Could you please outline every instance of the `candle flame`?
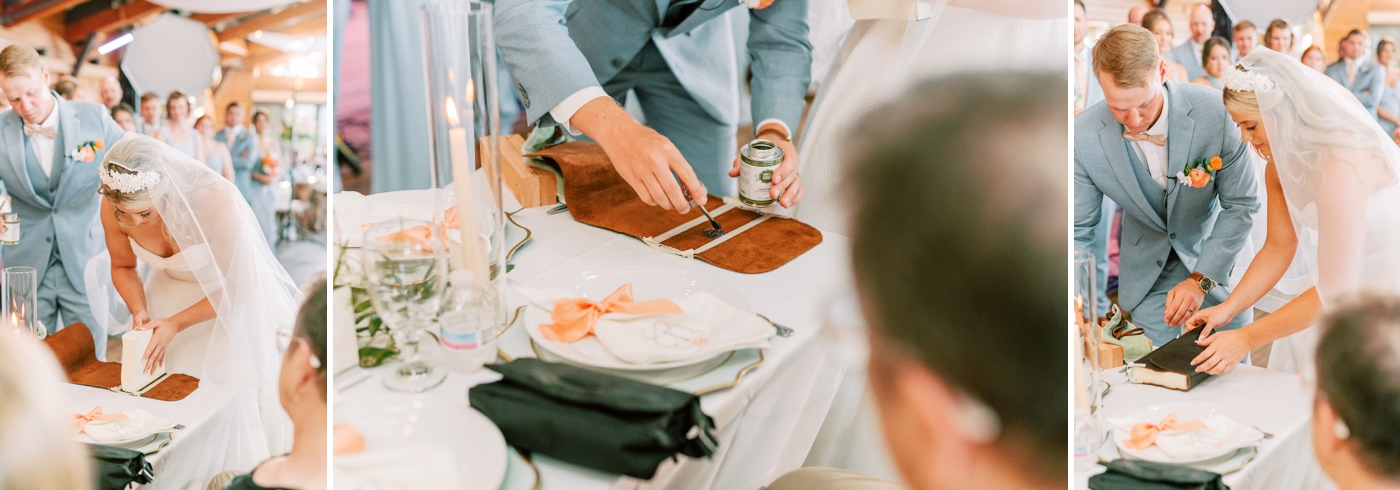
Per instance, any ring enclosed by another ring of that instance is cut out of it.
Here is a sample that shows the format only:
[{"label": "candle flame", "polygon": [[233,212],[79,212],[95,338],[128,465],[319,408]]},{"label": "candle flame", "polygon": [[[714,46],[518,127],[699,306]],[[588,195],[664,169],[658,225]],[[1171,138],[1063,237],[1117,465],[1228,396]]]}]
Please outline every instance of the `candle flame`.
[{"label": "candle flame", "polygon": [[459,119],[457,106],[451,96],[446,97],[445,106],[446,117],[449,125],[454,127],[459,126]]},{"label": "candle flame", "polygon": [[475,101],[474,86],[474,79],[469,78],[467,82],[466,91],[466,96],[465,100],[470,101]]}]

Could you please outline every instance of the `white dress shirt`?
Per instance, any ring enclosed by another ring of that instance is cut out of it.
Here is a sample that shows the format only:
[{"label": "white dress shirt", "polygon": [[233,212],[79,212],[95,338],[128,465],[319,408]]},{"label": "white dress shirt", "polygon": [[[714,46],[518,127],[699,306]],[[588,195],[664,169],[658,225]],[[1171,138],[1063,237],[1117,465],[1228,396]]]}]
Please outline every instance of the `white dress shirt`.
[{"label": "white dress shirt", "polygon": [[225,133],[226,143],[231,149],[238,135],[242,133],[244,127],[240,125],[237,126],[227,127],[222,131]]},{"label": "white dress shirt", "polygon": [[[1148,141],[1132,141],[1133,146],[1137,149],[1140,160],[1146,164],[1152,178],[1165,190],[1167,186],[1168,175],[1175,175],[1168,170],[1168,155],[1166,145],[1158,146]],[[1143,134],[1168,136],[1169,97],[1163,89],[1163,103],[1160,115],[1155,123]]]},{"label": "white dress shirt", "polygon": [[[39,132],[29,136],[34,149],[38,162],[46,176],[51,175],[56,142],[55,138],[48,137]],[[58,112],[56,100],[53,107],[48,117],[39,125],[43,128],[50,128],[54,130],[56,135],[58,128]]]},{"label": "white dress shirt", "polygon": [[1203,67],[1203,61],[1202,56],[1204,48],[1204,43],[1197,43],[1193,38],[1187,41],[1191,45],[1191,50],[1195,59],[1197,67]]}]

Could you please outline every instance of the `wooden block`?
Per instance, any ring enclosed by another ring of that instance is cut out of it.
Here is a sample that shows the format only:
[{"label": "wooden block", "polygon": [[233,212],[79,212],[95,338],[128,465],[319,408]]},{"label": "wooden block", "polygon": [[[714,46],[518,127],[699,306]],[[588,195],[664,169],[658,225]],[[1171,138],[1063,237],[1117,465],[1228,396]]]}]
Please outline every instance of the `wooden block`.
[{"label": "wooden block", "polygon": [[[556,176],[551,172],[531,167],[525,162],[520,151],[525,141],[521,135],[513,134],[498,138],[499,144],[498,150],[501,163],[503,184],[509,188],[520,204],[524,207],[533,207],[557,204]],[[485,146],[489,143],[485,137],[479,142],[480,154],[485,154]]]},{"label": "wooden block", "polygon": [[[1100,340],[1097,344],[1099,351],[1099,359],[1100,369],[1109,369],[1118,367],[1123,365],[1124,363],[1122,346],[1104,342]],[[1102,327],[1095,327],[1095,333],[1098,334]]]}]

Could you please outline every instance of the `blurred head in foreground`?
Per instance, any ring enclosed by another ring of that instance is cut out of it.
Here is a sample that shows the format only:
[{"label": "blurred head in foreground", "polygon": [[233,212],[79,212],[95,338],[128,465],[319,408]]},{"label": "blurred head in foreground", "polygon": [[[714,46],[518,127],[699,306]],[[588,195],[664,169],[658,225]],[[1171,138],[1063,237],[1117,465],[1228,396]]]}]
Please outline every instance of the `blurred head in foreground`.
[{"label": "blurred head in foreground", "polygon": [[1063,488],[1066,480],[1067,415],[1064,337],[1067,273],[1067,139],[1065,77],[1062,73],[985,73],[954,76],[925,82],[871,115],[851,154],[856,161],[848,178],[855,194],[856,224],[852,253],[857,285],[870,330],[870,385],[879,406],[886,440],[905,480],[916,489],[1019,488]]},{"label": "blurred head in foreground", "polygon": [[61,390],[66,379],[57,361],[49,350],[31,337],[19,335],[7,327],[0,328],[0,400],[0,490],[78,490],[92,488],[92,472],[89,452],[79,443],[73,440],[71,429],[72,420]]},{"label": "blurred head in foreground", "polygon": [[1342,490],[1400,488],[1400,297],[1375,295],[1361,297],[1337,309],[1326,318],[1321,326],[1325,330],[1317,352],[1317,385],[1312,422],[1314,453],[1321,467]]}]

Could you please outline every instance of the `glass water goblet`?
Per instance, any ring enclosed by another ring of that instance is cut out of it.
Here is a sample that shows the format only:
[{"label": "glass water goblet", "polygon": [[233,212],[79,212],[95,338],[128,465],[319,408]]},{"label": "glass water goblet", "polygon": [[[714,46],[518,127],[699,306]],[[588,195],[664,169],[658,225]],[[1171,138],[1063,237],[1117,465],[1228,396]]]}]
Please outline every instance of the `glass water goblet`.
[{"label": "glass water goblet", "polygon": [[363,258],[366,274],[366,288],[376,312],[402,351],[399,356],[402,361],[391,374],[383,378],[384,384],[393,391],[422,392],[437,386],[446,377],[446,369],[429,365],[421,356],[418,346],[424,331],[436,320],[442,306],[447,280],[447,248],[440,225],[416,220],[401,219],[372,225],[365,232]]}]

